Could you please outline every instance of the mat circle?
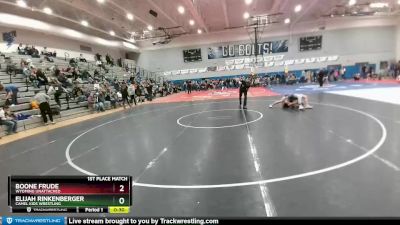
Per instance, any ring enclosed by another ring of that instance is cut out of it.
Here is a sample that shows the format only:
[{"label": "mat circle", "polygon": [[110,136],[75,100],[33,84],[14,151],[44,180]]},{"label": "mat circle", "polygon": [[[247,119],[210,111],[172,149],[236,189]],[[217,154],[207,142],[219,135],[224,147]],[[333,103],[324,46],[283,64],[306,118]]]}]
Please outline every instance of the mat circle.
[{"label": "mat circle", "polygon": [[256,119],[242,123],[232,125],[220,126],[204,126],[204,127],[188,125],[181,122],[183,119],[191,116],[198,115],[204,113],[212,112],[231,111],[243,111],[240,109],[223,109],[221,110],[216,110],[204,111],[191,114],[183,116],[178,119],[177,120],[177,124],[183,127],[197,129],[219,129],[236,127],[243,126],[249,124],[254,123],[262,119],[263,118],[263,114],[261,112],[253,110],[245,110],[248,112],[252,112],[258,114],[258,116]]}]

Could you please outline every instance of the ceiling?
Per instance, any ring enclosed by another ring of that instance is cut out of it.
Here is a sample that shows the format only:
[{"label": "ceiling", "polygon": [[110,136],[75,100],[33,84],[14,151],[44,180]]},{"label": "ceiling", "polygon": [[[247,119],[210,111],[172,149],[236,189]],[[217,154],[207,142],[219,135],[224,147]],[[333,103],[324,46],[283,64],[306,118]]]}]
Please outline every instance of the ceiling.
[{"label": "ceiling", "polygon": [[[104,0],[102,4],[95,0],[25,0],[28,7],[24,8],[18,7],[15,0],[0,0],[0,11],[27,17],[47,22],[52,24],[70,28],[84,33],[112,40],[113,39],[129,41],[133,37],[139,47],[154,42],[154,37],[168,36],[191,35],[199,36],[198,29],[202,31],[202,35],[224,31],[244,26],[249,22],[243,18],[243,13],[248,12],[250,16],[265,14],[279,14],[269,17],[281,27],[292,27],[300,23],[306,23],[311,21],[337,19],[337,17],[346,17],[359,18],[363,14],[370,16],[397,16],[400,8],[397,0],[380,0],[389,4],[389,8],[382,9],[383,13],[370,14],[376,11],[369,7],[369,3],[378,2],[374,0],[358,0],[354,6],[348,6],[349,0],[252,0],[250,5],[245,4],[245,0]],[[49,15],[42,12],[44,7],[52,8],[53,14]],[[294,12],[295,5],[302,5],[302,9],[299,13]],[[81,25],[81,20],[86,20],[91,25],[87,27]],[[182,15],[177,9],[180,5],[186,10]],[[290,17],[291,23],[286,25],[283,20]],[[133,14],[133,20],[127,19],[127,13]],[[148,25],[154,26],[154,31],[147,31]],[[150,10],[157,12],[157,17],[150,14]],[[115,37],[108,34],[111,30],[115,32]],[[194,20],[195,24],[191,26],[188,20]],[[157,28],[168,28],[163,30]]]}]

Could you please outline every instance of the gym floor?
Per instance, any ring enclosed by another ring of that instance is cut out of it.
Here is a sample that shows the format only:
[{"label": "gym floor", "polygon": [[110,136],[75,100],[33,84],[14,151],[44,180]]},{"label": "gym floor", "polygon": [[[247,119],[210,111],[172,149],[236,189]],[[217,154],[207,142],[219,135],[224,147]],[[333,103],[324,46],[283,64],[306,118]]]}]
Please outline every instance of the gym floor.
[{"label": "gym floor", "polygon": [[266,106],[280,97],[272,95],[250,98],[247,111],[239,110],[237,99],[225,99],[189,102],[158,103],[145,105],[53,130],[0,146],[0,212],[7,215],[7,175],[80,175],[89,174],[112,175],[132,175],[134,180],[132,216],[264,217],[269,216],[289,217],[299,216],[306,217],[345,216],[387,217],[398,216],[400,211],[400,139],[400,105],[321,92],[308,94],[315,109],[302,112],[270,108]]}]

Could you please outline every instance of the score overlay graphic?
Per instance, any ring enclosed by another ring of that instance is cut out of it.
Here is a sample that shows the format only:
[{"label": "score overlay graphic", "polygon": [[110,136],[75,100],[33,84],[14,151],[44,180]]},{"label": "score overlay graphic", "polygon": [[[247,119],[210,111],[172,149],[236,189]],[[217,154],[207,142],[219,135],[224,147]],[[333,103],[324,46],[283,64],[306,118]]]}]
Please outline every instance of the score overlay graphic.
[{"label": "score overlay graphic", "polygon": [[8,202],[11,212],[16,213],[129,213],[129,208],[132,204],[132,178],[128,176],[38,176],[9,176],[8,183],[9,196],[8,197]]}]

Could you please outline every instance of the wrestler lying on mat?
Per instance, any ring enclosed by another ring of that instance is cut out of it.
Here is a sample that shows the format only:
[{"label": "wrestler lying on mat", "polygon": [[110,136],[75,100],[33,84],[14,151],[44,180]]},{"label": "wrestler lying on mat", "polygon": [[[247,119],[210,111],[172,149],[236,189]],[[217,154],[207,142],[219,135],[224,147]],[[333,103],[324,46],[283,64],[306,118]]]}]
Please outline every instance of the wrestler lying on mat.
[{"label": "wrestler lying on mat", "polygon": [[313,107],[309,105],[308,97],[306,95],[302,94],[292,94],[290,95],[286,95],[279,100],[268,106],[271,108],[278,104],[281,104],[282,108],[287,109],[297,109],[301,110],[308,109],[312,109]]}]

